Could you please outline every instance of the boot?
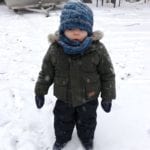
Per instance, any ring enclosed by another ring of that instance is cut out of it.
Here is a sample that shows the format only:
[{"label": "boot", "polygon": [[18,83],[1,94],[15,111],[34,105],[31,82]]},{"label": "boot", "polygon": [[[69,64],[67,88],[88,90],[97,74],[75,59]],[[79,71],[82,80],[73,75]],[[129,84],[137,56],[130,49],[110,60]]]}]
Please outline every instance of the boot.
[{"label": "boot", "polygon": [[55,142],[53,146],[53,150],[62,150],[62,148],[66,145],[61,143]]},{"label": "boot", "polygon": [[83,143],[83,145],[85,149],[86,150],[93,150],[93,141],[89,141],[88,143]]}]

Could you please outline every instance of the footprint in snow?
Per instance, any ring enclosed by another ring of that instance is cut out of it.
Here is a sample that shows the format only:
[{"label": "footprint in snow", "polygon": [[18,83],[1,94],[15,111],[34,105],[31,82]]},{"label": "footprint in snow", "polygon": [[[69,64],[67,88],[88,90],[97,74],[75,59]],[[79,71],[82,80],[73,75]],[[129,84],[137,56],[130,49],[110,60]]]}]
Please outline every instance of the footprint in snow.
[{"label": "footprint in snow", "polygon": [[148,129],[147,132],[150,137],[150,129]]},{"label": "footprint in snow", "polygon": [[17,149],[18,150],[37,150],[37,148],[32,142],[28,141],[20,142],[18,140]]},{"label": "footprint in snow", "polygon": [[122,78],[121,76],[121,80],[123,80],[127,79],[131,77],[131,74],[130,73],[126,73]]}]

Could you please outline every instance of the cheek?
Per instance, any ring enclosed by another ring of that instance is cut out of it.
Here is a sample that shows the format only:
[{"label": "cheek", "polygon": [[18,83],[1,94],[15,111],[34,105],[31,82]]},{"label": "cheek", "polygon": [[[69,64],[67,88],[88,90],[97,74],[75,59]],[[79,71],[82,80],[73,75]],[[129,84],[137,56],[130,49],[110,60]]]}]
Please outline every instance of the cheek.
[{"label": "cheek", "polygon": [[66,37],[71,38],[72,37],[70,33],[68,32],[66,32],[64,33]]},{"label": "cheek", "polygon": [[84,35],[81,37],[85,37],[83,38],[87,37],[88,33],[87,35],[87,32],[85,32],[81,35]]},{"label": "cheek", "polygon": [[87,34],[85,33],[83,34],[82,35],[82,39],[85,39],[87,36]]}]

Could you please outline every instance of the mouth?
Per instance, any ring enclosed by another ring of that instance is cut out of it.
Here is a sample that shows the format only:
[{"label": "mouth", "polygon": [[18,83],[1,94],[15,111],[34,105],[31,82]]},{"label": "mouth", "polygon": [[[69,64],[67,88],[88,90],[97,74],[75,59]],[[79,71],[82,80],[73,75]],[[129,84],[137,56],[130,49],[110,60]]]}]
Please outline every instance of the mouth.
[{"label": "mouth", "polygon": [[73,41],[77,42],[81,42],[81,39],[73,39]]},{"label": "mouth", "polygon": [[78,39],[73,39],[73,41],[81,41]]}]

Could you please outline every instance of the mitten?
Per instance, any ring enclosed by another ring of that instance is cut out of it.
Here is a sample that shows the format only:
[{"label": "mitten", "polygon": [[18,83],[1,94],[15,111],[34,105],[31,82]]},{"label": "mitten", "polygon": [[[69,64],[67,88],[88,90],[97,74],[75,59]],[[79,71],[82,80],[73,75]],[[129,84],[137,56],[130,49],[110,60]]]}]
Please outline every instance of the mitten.
[{"label": "mitten", "polygon": [[101,102],[101,105],[104,111],[108,113],[111,111],[112,101],[113,100],[104,100],[104,98]]},{"label": "mitten", "polygon": [[39,109],[43,107],[45,99],[43,95],[39,96],[36,95],[35,98],[35,100],[37,108],[39,108]]}]

